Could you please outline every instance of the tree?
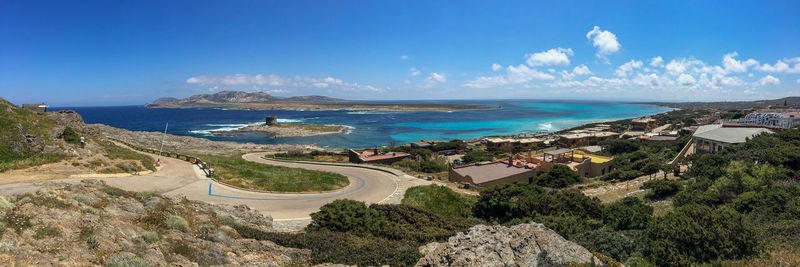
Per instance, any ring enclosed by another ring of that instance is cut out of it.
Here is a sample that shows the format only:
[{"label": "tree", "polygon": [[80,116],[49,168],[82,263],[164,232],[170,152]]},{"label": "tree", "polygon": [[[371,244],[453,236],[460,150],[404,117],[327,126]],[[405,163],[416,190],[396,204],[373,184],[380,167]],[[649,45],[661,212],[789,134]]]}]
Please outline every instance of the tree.
[{"label": "tree", "polygon": [[717,154],[705,154],[701,155],[692,155],[691,159],[692,164],[689,168],[684,174],[690,177],[703,177],[708,178],[713,180],[716,179],[724,174],[724,170],[727,166],[729,162],[726,158],[721,155]]},{"label": "tree", "polygon": [[654,159],[649,159],[640,170],[643,174],[652,176],[658,172],[661,167],[661,165],[659,161]]},{"label": "tree", "polygon": [[462,158],[463,162],[466,163],[474,163],[478,162],[489,161],[493,159],[497,155],[494,153],[489,152],[474,150],[476,151],[471,151],[466,153]]},{"label": "tree", "polygon": [[610,139],[599,142],[604,151],[610,154],[615,155],[627,153],[631,153],[636,151],[640,148],[640,144],[635,141],[624,139]]},{"label": "tree", "polygon": [[534,183],[538,185],[547,187],[556,188],[563,188],[582,181],[581,177],[577,173],[567,166],[559,164],[555,164],[551,169],[544,173],[534,178]]},{"label": "tree", "polygon": [[660,168],[660,169],[664,174],[664,180],[667,180],[667,177],[668,173],[674,172],[679,170],[679,167],[674,165],[668,164],[662,164]]}]

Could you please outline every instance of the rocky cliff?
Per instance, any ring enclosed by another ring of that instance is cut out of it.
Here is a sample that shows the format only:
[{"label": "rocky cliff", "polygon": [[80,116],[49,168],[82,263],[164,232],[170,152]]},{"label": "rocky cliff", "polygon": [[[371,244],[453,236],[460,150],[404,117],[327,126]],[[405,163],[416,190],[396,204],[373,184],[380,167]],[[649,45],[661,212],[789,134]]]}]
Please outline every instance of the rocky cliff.
[{"label": "rocky cliff", "polygon": [[30,193],[0,198],[0,265],[35,266],[202,266],[213,265],[236,266],[267,266],[304,265],[310,251],[279,246],[271,242],[240,238],[237,232],[226,225],[235,223],[266,231],[271,229],[272,219],[250,210],[246,206],[226,207],[179,199],[172,199],[146,192],[134,193],[111,187],[95,180],[85,180],[78,184],[52,184],[35,193]]},{"label": "rocky cliff", "polygon": [[599,265],[603,263],[586,249],[579,245],[565,239],[540,223],[529,223],[510,227],[478,225],[469,229],[467,233],[459,233],[455,236],[450,238],[447,243],[431,243],[420,248],[420,253],[424,256],[418,261],[417,266],[563,266],[569,263],[590,263]]}]

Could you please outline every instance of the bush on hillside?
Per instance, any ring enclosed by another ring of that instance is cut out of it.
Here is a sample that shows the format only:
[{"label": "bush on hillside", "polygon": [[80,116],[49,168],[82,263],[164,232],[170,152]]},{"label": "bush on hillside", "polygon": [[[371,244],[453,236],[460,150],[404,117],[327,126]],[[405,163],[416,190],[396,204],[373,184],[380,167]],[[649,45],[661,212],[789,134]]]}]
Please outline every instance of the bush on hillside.
[{"label": "bush on hillside", "polygon": [[634,197],[626,197],[605,207],[603,215],[605,224],[611,228],[617,230],[623,230],[642,229],[646,228],[652,217],[653,211],[653,207],[648,205],[638,198]]},{"label": "bush on hillside", "polygon": [[345,199],[340,199],[332,202],[321,207],[319,211],[311,214],[312,222],[305,228],[309,231],[353,232],[377,235],[381,235],[386,223],[386,218],[376,211],[366,206],[364,202]]},{"label": "bush on hillside", "polygon": [[419,186],[412,187],[406,190],[402,203],[410,206],[424,209],[443,216],[459,217],[470,218],[472,214],[472,207],[478,199],[474,196],[458,193],[447,187],[433,184],[435,185]]},{"label": "bush on hillside", "polygon": [[643,256],[645,252],[645,243],[642,239],[642,231],[638,230],[622,231],[617,231],[607,228],[601,228],[593,231],[583,233],[574,237],[573,241],[591,251],[595,251],[623,262],[630,257]]},{"label": "bush on hillside", "polygon": [[573,184],[580,183],[583,179],[578,175],[579,174],[566,165],[556,164],[551,169],[546,172],[541,174],[534,178],[533,182],[540,186],[555,188],[562,188],[567,187]]},{"label": "bush on hillside", "polygon": [[80,137],[71,127],[67,126],[64,130],[62,134],[62,137],[65,142],[72,144],[80,144]]},{"label": "bush on hillside", "polygon": [[647,195],[648,198],[655,199],[659,199],[674,195],[676,193],[682,189],[682,185],[679,181],[669,180],[653,180],[644,183],[641,188],[650,190]]},{"label": "bush on hillside", "polygon": [[755,229],[741,214],[730,208],[724,207],[716,209],[701,205],[692,204],[676,208],[652,221],[646,230],[651,259],[659,266],[686,266],[700,262],[707,262],[713,260],[738,259],[756,255],[763,249],[757,240]]}]

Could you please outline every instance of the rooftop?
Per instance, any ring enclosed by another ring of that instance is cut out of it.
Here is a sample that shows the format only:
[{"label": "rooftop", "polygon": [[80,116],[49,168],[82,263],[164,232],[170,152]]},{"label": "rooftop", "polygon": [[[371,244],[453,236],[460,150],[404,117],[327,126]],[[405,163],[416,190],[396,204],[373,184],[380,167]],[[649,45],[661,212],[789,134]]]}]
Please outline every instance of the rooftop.
[{"label": "rooftop", "polygon": [[521,173],[531,171],[531,169],[511,166],[510,167],[507,163],[497,162],[481,165],[472,165],[463,167],[455,168],[452,170],[462,176],[470,176],[475,184],[485,183]]},{"label": "rooftop", "polygon": [[747,138],[763,133],[773,133],[770,130],[762,128],[734,128],[724,127],[720,124],[712,124],[710,125],[705,125],[698,127],[693,136],[699,138],[728,143],[744,143]]}]

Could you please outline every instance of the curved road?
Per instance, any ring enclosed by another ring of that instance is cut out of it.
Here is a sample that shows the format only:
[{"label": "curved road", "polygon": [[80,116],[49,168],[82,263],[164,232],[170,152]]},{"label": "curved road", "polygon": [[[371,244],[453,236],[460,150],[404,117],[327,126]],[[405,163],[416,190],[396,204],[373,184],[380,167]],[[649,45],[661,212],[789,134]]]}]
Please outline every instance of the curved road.
[{"label": "curved road", "polygon": [[[162,157],[162,167],[157,171],[148,175],[111,178],[92,178],[105,181],[109,185],[132,191],[149,191],[171,196],[184,196],[189,199],[216,204],[238,205],[243,204],[270,216],[277,221],[285,221],[298,220],[307,223],[310,214],[319,210],[320,207],[335,200],[344,198],[373,203],[398,203],[407,187],[431,183],[405,175],[401,177],[382,171],[351,166],[318,165],[311,163],[280,162],[262,158],[267,152],[245,154],[243,158],[250,161],[272,165],[326,171],[346,175],[351,183],[347,187],[330,192],[316,193],[264,193],[241,190],[223,185],[206,178],[198,167],[182,160]],[[44,181],[40,184],[10,184],[0,186],[0,194],[6,195],[34,191],[47,182],[79,182],[83,178],[71,178]],[[2,183],[2,175],[0,175],[0,183]]]}]

